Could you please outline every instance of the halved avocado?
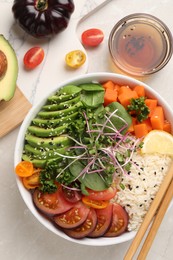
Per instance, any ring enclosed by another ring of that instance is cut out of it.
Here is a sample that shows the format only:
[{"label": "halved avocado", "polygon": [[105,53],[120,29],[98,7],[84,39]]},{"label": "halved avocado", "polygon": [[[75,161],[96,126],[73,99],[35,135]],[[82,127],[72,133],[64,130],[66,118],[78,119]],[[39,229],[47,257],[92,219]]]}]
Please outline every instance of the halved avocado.
[{"label": "halved avocado", "polygon": [[5,38],[3,35],[0,35],[0,54],[3,59],[0,59],[1,65],[0,63],[0,68],[3,64],[1,63],[6,63],[6,66],[4,67],[4,71],[2,71],[0,79],[0,101],[2,100],[9,101],[14,95],[16,87],[16,83],[18,74],[18,63],[16,55],[14,50],[10,44]]}]

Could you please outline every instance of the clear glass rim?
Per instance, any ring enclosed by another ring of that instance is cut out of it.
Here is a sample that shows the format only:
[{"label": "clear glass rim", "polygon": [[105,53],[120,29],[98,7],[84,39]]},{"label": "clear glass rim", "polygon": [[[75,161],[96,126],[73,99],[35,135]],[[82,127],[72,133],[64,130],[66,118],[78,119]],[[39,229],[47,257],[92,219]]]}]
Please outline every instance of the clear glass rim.
[{"label": "clear glass rim", "polygon": [[[119,69],[132,75],[141,76],[149,75],[157,72],[160,70],[168,63],[172,56],[173,52],[173,38],[170,30],[167,25],[158,18],[150,14],[142,13],[133,13],[135,14],[131,14],[124,17],[115,24],[110,33],[108,41],[108,45],[110,54],[112,59],[115,64]],[[162,32],[163,37],[165,40],[167,48],[166,47],[165,55],[163,61],[152,69],[148,71],[139,72],[131,71],[125,67],[121,65],[114,55],[113,51],[113,47],[112,47],[116,33],[125,24],[127,24],[132,21],[143,21],[147,22],[151,24],[160,31]]]}]

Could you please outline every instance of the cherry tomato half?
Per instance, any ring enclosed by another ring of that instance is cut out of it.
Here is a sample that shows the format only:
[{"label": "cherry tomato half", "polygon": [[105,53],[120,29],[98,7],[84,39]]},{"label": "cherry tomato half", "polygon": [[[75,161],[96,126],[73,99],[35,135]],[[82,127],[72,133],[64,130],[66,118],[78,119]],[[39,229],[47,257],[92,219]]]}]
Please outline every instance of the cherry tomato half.
[{"label": "cherry tomato half", "polygon": [[76,228],[76,227],[81,225],[86,219],[89,213],[90,209],[81,202],[78,202],[74,205],[73,203],[73,208],[72,208],[64,213],[64,214],[57,215],[53,218],[56,224],[61,227],[64,228]]},{"label": "cherry tomato half", "polygon": [[108,230],[104,235],[106,237],[113,237],[118,236],[125,232],[127,228],[128,222],[128,215],[127,213],[121,205],[114,203],[113,206],[112,219],[111,224]]},{"label": "cherry tomato half", "polygon": [[84,222],[84,223],[77,227],[73,229],[64,229],[64,232],[69,236],[75,238],[82,238],[87,236],[94,230],[97,223],[97,217],[96,212],[95,210],[91,208],[85,221]]},{"label": "cherry tomato half", "polygon": [[48,215],[51,215],[60,214],[70,209],[74,206],[74,204],[69,202],[64,199],[61,188],[57,188],[59,189],[54,193],[48,194],[50,193],[43,193],[38,189],[35,190],[33,194],[33,200],[35,205],[39,210]]},{"label": "cherry tomato half", "polygon": [[93,29],[89,29],[83,32],[81,36],[82,44],[86,46],[91,47],[97,46],[102,42],[104,38],[104,34],[103,33],[100,29],[92,28]]},{"label": "cherry tomato half", "polygon": [[89,194],[87,197],[90,199],[97,200],[109,200],[115,197],[117,191],[116,188],[110,187],[106,190],[100,191],[96,191],[89,189],[87,189],[87,190]]},{"label": "cherry tomato half", "polygon": [[32,163],[28,161],[22,161],[20,162],[16,165],[15,170],[16,174],[21,177],[27,177],[32,175],[34,171],[34,168]]},{"label": "cherry tomato half", "polygon": [[86,56],[84,52],[80,50],[75,50],[73,51],[72,51],[66,54],[65,59],[66,64],[70,67],[72,68],[76,68],[74,69],[78,68],[84,64],[86,60]]},{"label": "cherry tomato half", "polygon": [[37,187],[39,187],[40,183],[39,181],[39,177],[41,169],[36,169],[34,170],[32,175],[28,177],[24,177],[23,176],[22,181],[26,189],[33,189]]},{"label": "cherry tomato half", "polygon": [[81,200],[81,193],[75,190],[70,189],[63,187],[62,186],[62,191],[65,199],[70,202],[72,203],[76,203],[77,201]]},{"label": "cherry tomato half", "polygon": [[82,198],[82,202],[88,206],[93,208],[98,209],[106,208],[108,206],[109,202],[110,201],[102,200],[94,200],[87,197],[89,196],[83,196]]},{"label": "cherry tomato half", "polygon": [[34,69],[36,67],[43,61],[44,57],[44,50],[40,47],[36,47],[38,46],[34,47],[28,50],[24,56],[24,57],[23,61],[26,68],[29,69]]},{"label": "cherry tomato half", "polygon": [[106,231],[107,231],[110,226],[111,220],[112,220],[112,216],[113,204],[110,203],[106,208],[102,209],[96,209],[95,212],[96,210],[97,219],[97,223],[95,228],[89,235],[89,237],[98,237],[103,236]]}]

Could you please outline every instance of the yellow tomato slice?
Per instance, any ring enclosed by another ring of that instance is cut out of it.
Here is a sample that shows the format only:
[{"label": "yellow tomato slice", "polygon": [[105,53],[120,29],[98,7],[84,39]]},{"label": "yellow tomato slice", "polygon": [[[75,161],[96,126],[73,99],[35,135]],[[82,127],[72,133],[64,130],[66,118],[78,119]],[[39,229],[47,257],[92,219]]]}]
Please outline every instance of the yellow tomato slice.
[{"label": "yellow tomato slice", "polygon": [[18,176],[23,177],[27,177],[32,175],[34,171],[34,167],[32,163],[28,161],[23,161],[19,162],[15,168],[15,171]]},{"label": "yellow tomato slice", "polygon": [[98,209],[106,208],[108,206],[109,202],[110,201],[102,200],[95,200],[91,199],[86,196],[83,196],[82,198],[82,202],[88,206],[93,208]]},{"label": "yellow tomato slice", "polygon": [[72,68],[76,68],[74,69],[78,68],[84,64],[86,60],[86,56],[84,52],[80,50],[76,50],[72,51],[66,54],[65,60],[67,65]]},{"label": "yellow tomato slice", "polygon": [[40,169],[36,169],[32,175],[28,177],[23,177],[22,180],[23,184],[25,187],[25,188],[29,189],[33,189],[37,187],[39,187],[40,181],[39,183],[39,179]]}]

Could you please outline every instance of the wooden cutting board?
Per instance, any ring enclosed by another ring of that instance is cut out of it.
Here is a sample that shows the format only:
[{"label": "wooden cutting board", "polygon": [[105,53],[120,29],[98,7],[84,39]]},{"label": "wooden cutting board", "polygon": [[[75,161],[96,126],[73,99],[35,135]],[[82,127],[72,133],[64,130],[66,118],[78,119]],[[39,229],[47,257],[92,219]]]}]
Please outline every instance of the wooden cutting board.
[{"label": "wooden cutting board", "polygon": [[17,86],[14,97],[9,101],[0,101],[0,138],[8,133],[15,128],[21,124],[32,105],[31,104],[26,98],[19,88]]}]

